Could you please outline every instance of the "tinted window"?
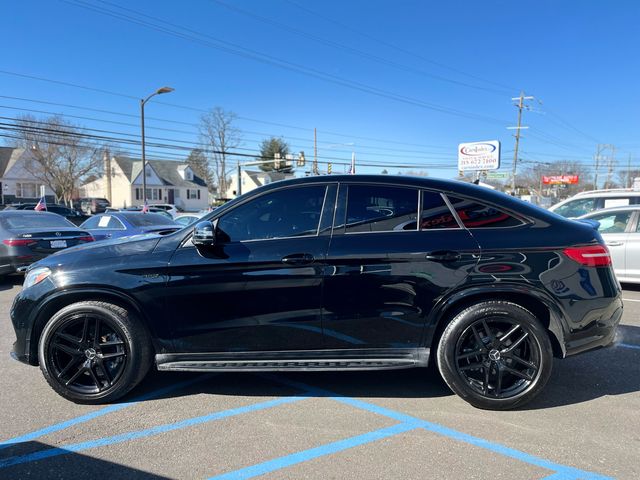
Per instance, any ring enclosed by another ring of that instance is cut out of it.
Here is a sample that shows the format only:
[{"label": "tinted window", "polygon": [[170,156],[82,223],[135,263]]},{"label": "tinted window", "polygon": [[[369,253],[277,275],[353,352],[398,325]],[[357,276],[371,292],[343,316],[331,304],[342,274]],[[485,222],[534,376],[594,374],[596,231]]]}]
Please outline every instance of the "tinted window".
[{"label": "tinted window", "polygon": [[627,211],[625,212],[606,213],[592,216],[590,219],[598,221],[600,225],[598,229],[601,233],[624,233],[631,218],[631,212]]},{"label": "tinted window", "polygon": [[416,230],[416,224],[418,205],[418,190],[410,188],[368,185],[351,185],[348,190],[346,228],[346,233]]},{"label": "tinted window", "polygon": [[422,209],[420,225],[420,230],[429,230],[447,228],[460,228],[454,216],[440,194],[435,192],[423,191]]},{"label": "tinted window", "polygon": [[219,230],[229,237],[226,241],[236,241],[255,240],[312,235],[316,235],[319,225],[326,190],[326,186],[306,186],[308,187],[289,188],[266,194],[237,207],[220,218],[218,225]]},{"label": "tinted window", "polygon": [[73,213],[69,208],[58,206],[49,206],[51,207],[47,207],[47,211],[61,215],[65,216],[70,215]]},{"label": "tinted window", "polygon": [[60,215],[41,213],[39,214],[29,215],[28,214],[3,217],[1,221],[4,227],[9,229],[34,228],[59,228],[76,227]]},{"label": "tinted window", "polygon": [[99,223],[100,217],[94,216],[93,216],[81,224],[81,228],[90,229],[98,228],[97,227]]},{"label": "tinted window", "polygon": [[170,219],[161,214],[153,213],[131,213],[123,214],[124,218],[135,227],[142,227],[160,225],[167,225],[175,223]]},{"label": "tinted window", "polygon": [[494,207],[482,204],[474,200],[469,200],[448,196],[448,198],[466,228],[501,228],[522,225],[522,221],[501,210]]}]

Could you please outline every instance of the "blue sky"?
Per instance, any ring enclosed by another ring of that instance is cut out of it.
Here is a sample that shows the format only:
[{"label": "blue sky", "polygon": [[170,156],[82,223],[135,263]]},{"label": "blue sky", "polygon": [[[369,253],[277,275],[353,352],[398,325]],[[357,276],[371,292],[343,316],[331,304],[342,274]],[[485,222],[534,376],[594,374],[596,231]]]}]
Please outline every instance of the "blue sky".
[{"label": "blue sky", "polygon": [[[637,87],[640,76],[638,24],[640,20],[640,2],[550,1],[395,1],[215,0],[171,1],[26,0],[2,3],[4,47],[0,62],[0,116],[10,118],[29,109],[84,117],[71,120],[85,127],[137,135],[137,99],[166,84],[177,90],[147,104],[147,135],[167,138],[186,146],[197,143],[197,122],[203,111],[216,105],[239,114],[237,125],[243,132],[242,153],[257,152],[260,141],[269,136],[283,136],[295,151],[304,150],[308,159],[313,155],[313,127],[317,128],[320,161],[333,161],[333,172],[341,172],[355,150],[359,164],[372,164],[357,171],[379,173],[385,166],[390,173],[412,169],[447,178],[457,175],[457,146],[459,142],[499,139],[502,143],[502,169],[511,171],[514,140],[506,126],[515,125],[517,111],[510,100],[522,90],[536,97],[522,123],[529,126],[521,143],[522,166],[563,159],[583,161],[591,165],[597,142],[615,144],[619,168],[626,168],[629,154],[633,155],[633,166],[640,167],[640,94]],[[116,95],[13,75],[6,72],[58,81],[121,94]],[[149,149],[149,157],[177,158],[181,151]],[[72,105],[83,108],[46,104],[42,102]]]}]

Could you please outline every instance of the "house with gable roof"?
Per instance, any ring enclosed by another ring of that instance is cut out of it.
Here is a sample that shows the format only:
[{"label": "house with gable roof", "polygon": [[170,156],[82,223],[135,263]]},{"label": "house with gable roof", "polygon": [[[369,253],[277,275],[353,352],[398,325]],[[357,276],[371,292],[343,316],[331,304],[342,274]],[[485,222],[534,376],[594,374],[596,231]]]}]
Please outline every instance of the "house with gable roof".
[{"label": "house with gable roof", "polygon": [[[193,170],[186,163],[168,160],[147,160],[146,171],[146,178],[147,200],[149,205],[167,203],[173,204],[186,211],[198,211],[208,207],[208,190],[205,181],[194,174]],[[122,208],[143,204],[142,177],[142,161],[122,156],[114,156],[106,163],[105,172],[109,172],[110,178],[105,174],[95,180],[84,185],[80,188],[81,196],[105,198],[109,199],[113,207]]]},{"label": "house with gable roof", "polygon": [[44,185],[45,194],[47,202],[53,203],[55,199],[55,194],[52,189],[45,185],[33,175],[33,168],[28,168],[28,164],[34,167],[38,164],[31,163],[32,160],[31,151],[21,148],[5,147],[0,147],[0,191],[2,204],[21,203],[28,203],[37,202],[41,195],[41,191]]}]

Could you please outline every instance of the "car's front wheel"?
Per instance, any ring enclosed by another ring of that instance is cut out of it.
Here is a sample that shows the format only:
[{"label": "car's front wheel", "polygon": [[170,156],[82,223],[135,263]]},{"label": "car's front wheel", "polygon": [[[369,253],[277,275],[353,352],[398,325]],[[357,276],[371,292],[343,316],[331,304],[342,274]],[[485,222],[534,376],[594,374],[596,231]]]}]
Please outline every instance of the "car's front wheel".
[{"label": "car's front wheel", "polygon": [[152,347],[148,333],[143,325],[124,308],[106,302],[86,301],[69,305],[58,312],[47,322],[40,338],[38,352],[40,367],[48,383],[61,396],[78,403],[94,404],[110,402],[124,395],[138,384],[148,371],[152,360]]},{"label": "car's front wheel", "polygon": [[440,339],[437,354],[438,368],[444,380],[452,390],[466,401],[479,408],[498,410],[513,408],[527,403],[541,391],[547,382],[551,373],[553,356],[551,344],[546,330],[533,314],[519,305],[505,301],[489,301],[474,305],[458,313],[447,326]]}]

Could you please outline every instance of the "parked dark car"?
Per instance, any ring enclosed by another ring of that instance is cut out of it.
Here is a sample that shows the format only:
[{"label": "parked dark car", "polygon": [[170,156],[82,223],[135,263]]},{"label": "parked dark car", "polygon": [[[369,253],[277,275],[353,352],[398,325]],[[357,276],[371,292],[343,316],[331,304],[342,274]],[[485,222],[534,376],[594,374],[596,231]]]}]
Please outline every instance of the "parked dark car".
[{"label": "parked dark car", "polygon": [[32,266],[10,312],[17,338],[13,354],[22,361],[40,367],[52,388],[67,399],[82,403],[111,402],[138,384],[153,363],[161,371],[221,371],[366,370],[423,367],[434,361],[447,384],[466,401],[480,408],[507,409],[526,403],[542,390],[551,373],[553,356],[564,357],[611,344],[622,313],[621,289],[612,271],[609,253],[594,225],[572,221],[500,193],[469,184],[425,178],[347,175],[303,178],[269,184],[223,205],[195,225],[169,235],[98,243],[61,252]]},{"label": "parked dark car", "polygon": [[[46,211],[60,215],[64,217],[75,225],[78,226],[84,222],[89,216],[84,215],[76,210],[60,204],[46,204]],[[34,210],[36,203],[23,203],[17,204],[8,205],[4,210]]]},{"label": "parked dark car", "polygon": [[173,232],[183,227],[171,219],[167,218],[163,215],[152,213],[144,213],[132,211],[122,211],[118,212],[110,212],[93,216],[84,222],[81,227],[89,231],[96,241],[150,233],[159,233],[164,234]]},{"label": "parked dark car", "polygon": [[111,206],[110,201],[104,198],[99,198],[91,197],[89,198],[81,198],[79,204],[80,202],[80,210],[87,215],[92,215],[105,212],[106,209]]},{"label": "parked dark car", "polygon": [[27,210],[6,210],[0,211],[0,272],[0,276],[16,272],[18,268],[29,265],[53,253],[65,248],[82,244],[93,241],[93,237],[86,231],[80,229],[57,214]]}]

